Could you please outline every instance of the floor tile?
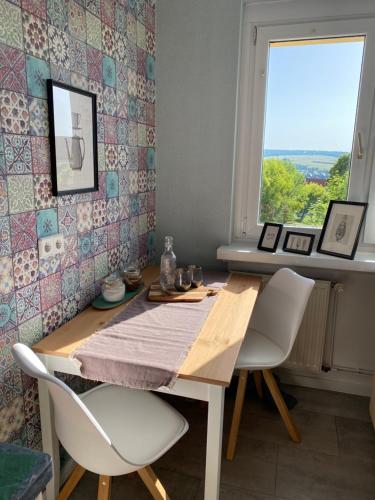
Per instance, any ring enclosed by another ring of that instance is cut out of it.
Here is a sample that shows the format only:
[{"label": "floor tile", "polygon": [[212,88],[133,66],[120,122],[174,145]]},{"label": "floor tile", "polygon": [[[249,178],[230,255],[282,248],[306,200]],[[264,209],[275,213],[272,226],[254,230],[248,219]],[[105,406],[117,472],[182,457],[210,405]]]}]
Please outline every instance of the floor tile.
[{"label": "floor tile", "polygon": [[276,494],[291,500],[369,500],[374,498],[375,484],[375,468],[373,463],[356,458],[348,457],[335,457],[320,453],[307,451],[300,448],[280,447],[279,451],[277,471]]},{"label": "floor tile", "polygon": [[369,460],[375,463],[375,436],[373,424],[369,422],[364,422],[359,420],[336,417],[336,422],[338,441],[340,454],[343,455]]}]

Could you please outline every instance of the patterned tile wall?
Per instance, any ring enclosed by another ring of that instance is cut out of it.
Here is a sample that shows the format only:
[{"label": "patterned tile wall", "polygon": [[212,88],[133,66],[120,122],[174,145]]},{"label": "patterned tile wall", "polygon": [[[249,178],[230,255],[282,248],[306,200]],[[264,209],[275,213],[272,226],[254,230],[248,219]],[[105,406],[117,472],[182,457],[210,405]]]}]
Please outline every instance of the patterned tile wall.
[{"label": "patterned tile wall", "polygon": [[[0,441],[11,441],[31,447],[41,447],[40,424],[36,383],[13,364],[10,348],[17,340],[31,345],[73,317],[90,303],[99,290],[101,278],[128,262],[137,260],[143,267],[153,258],[155,215],[155,124],[154,79],[155,63],[154,0],[0,0],[0,310]],[[49,77],[98,94],[98,147],[100,188],[98,192],[54,198],[51,194],[47,104],[45,80]],[[37,239],[58,232],[65,235],[65,250],[61,258],[46,260],[38,258]]]}]

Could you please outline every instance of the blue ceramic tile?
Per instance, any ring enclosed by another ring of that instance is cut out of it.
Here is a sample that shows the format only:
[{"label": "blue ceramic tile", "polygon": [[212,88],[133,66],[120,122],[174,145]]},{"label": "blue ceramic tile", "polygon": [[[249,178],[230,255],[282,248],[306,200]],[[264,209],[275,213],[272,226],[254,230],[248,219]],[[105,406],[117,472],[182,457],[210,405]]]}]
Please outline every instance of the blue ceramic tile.
[{"label": "blue ceramic tile", "polygon": [[107,197],[109,198],[113,198],[118,196],[119,190],[118,173],[113,171],[111,172],[107,172],[106,177],[106,189]]},{"label": "blue ceramic tile", "polygon": [[104,54],[103,59],[103,76],[104,84],[111,87],[116,87],[116,64],[114,59]]},{"label": "blue ceramic tile", "polygon": [[154,80],[155,78],[155,62],[154,58],[150,55],[148,53],[146,60],[146,75],[149,80]]},{"label": "blue ceramic tile", "polygon": [[128,99],[128,116],[130,120],[136,120],[137,114],[137,109],[136,98],[131,96],[129,96]]},{"label": "blue ceramic tile", "polygon": [[151,169],[155,168],[155,150],[152,148],[148,148],[147,153],[147,165],[149,169]]},{"label": "blue ceramic tile", "polygon": [[93,233],[94,232],[90,231],[79,236],[78,240],[79,250],[79,255],[80,261],[87,259],[93,255],[94,249],[93,237]]},{"label": "blue ceramic tile", "polygon": [[32,56],[27,56],[26,60],[27,80],[28,90],[28,94],[35,97],[45,98],[47,97],[46,88],[46,79],[50,78],[50,71],[48,63],[43,60],[36,58]]},{"label": "blue ceramic tile", "polygon": [[50,209],[42,210],[37,212],[37,232],[38,238],[49,236],[58,233],[57,210],[52,208]]}]

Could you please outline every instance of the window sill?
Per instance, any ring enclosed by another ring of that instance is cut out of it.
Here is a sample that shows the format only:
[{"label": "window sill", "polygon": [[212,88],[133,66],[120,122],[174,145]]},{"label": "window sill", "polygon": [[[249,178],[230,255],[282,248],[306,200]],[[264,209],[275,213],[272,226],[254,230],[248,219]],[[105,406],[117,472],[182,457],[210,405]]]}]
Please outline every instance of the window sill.
[{"label": "window sill", "polygon": [[375,253],[357,252],[355,259],[351,260],[343,259],[314,252],[309,256],[302,255],[284,252],[282,250],[278,250],[274,253],[262,251],[258,250],[255,245],[248,243],[234,243],[230,245],[220,246],[217,250],[217,259],[227,261],[282,265],[286,265],[336,270],[351,271],[373,273],[375,272]]}]

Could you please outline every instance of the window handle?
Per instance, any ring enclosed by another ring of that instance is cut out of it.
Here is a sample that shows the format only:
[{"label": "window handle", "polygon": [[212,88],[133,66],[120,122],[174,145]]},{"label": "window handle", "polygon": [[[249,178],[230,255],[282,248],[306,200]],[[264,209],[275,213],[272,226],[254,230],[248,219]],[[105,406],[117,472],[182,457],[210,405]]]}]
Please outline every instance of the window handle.
[{"label": "window handle", "polygon": [[357,158],[359,159],[363,159],[364,155],[362,140],[362,137],[360,132],[358,132],[358,149]]}]

